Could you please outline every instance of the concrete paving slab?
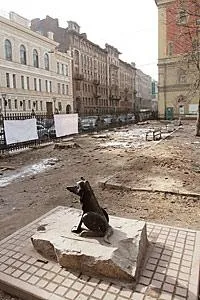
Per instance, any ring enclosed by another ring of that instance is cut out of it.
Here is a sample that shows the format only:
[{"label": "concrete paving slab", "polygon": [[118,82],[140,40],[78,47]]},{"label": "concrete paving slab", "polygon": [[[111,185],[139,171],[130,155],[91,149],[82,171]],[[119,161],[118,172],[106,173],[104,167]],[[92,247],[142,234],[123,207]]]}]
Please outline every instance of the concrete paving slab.
[{"label": "concrete paving slab", "polygon": [[60,267],[57,263],[43,259],[38,253],[27,246],[30,245],[30,239],[43,219],[58,212],[62,208],[58,207],[45,215],[24,227],[0,242],[0,288],[25,300],[62,300],[69,299],[84,300],[96,300],[100,299],[105,300],[124,300],[131,299],[138,300],[157,299],[162,300],[166,299],[177,300],[198,300],[199,269],[200,263],[200,233],[197,231],[149,223],[147,225],[148,240],[150,241],[145,260],[138,283],[134,289],[125,286],[119,282],[115,283],[110,281],[84,275],[80,272],[71,272]]}]

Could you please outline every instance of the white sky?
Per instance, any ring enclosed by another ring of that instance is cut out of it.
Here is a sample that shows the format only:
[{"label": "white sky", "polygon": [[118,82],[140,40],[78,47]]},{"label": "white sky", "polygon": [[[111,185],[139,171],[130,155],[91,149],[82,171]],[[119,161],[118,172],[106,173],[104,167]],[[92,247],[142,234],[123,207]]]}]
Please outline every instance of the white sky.
[{"label": "white sky", "polygon": [[59,25],[66,28],[68,20],[76,21],[81,27],[81,32],[86,32],[88,39],[102,47],[107,43],[112,45],[117,48],[122,54],[120,58],[128,62],[136,62],[136,67],[157,80],[157,8],[154,0],[126,0],[122,1],[116,0],[60,0],[54,1],[40,0],[7,0],[1,2],[0,14],[6,12],[13,11],[29,19],[38,18],[45,18],[46,15],[59,19]]}]

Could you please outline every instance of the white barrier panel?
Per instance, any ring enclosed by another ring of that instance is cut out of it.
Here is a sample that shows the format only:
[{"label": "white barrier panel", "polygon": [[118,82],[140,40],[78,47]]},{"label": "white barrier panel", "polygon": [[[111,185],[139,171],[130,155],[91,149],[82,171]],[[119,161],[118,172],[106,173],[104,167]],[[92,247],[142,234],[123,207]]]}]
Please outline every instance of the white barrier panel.
[{"label": "white barrier panel", "polygon": [[4,120],[4,126],[6,142],[7,145],[11,144],[16,143],[34,140],[38,139],[37,127],[35,118],[31,118],[33,119],[19,120]]},{"label": "white barrier panel", "polygon": [[54,117],[54,121],[56,133],[56,137],[60,137],[64,136],[78,133],[78,114],[64,114],[58,115],[60,114],[55,114]]}]

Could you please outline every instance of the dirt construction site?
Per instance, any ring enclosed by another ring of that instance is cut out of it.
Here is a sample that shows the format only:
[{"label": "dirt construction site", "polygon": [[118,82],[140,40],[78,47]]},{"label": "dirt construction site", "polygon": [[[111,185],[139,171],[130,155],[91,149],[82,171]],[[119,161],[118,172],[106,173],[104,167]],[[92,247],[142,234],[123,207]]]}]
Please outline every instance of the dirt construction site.
[{"label": "dirt construction site", "polygon": [[[83,177],[89,181],[101,206],[111,215],[142,220],[149,222],[191,229],[200,230],[200,138],[195,136],[195,121],[184,121],[180,127],[173,124],[168,126],[157,121],[150,121],[131,125],[118,129],[104,131],[96,133],[78,135],[74,137],[17,153],[1,155],[0,160],[0,235],[1,240],[57,206],[80,208],[79,199],[66,190],[67,186],[72,185]],[[150,137],[146,140],[146,133],[155,128],[162,128],[161,139],[154,140]],[[0,300],[18,299],[0,291]]]}]

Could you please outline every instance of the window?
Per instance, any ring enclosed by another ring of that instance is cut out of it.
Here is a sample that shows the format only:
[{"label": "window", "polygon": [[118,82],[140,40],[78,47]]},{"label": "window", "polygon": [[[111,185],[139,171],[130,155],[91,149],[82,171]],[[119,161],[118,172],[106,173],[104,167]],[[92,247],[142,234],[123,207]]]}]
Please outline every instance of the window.
[{"label": "window", "polygon": [[61,73],[60,72],[60,65],[58,61],[57,63],[57,74]]},{"label": "window", "polygon": [[18,102],[16,98],[14,101],[14,108],[17,109],[18,109]]},{"label": "window", "polygon": [[64,76],[64,64],[62,64],[62,73]]},{"label": "window", "polygon": [[34,90],[37,91],[37,80],[38,79],[34,78]]},{"label": "window", "polygon": [[195,116],[198,112],[198,104],[189,104],[189,113],[191,114],[195,114]]},{"label": "window", "polygon": [[41,112],[43,109],[43,103],[44,102],[40,101],[40,108]]},{"label": "window", "polygon": [[79,53],[76,49],[74,52],[74,62],[75,64],[79,64]]},{"label": "window", "polygon": [[39,80],[39,90],[41,93],[42,89],[42,83],[40,78]]},{"label": "window", "polygon": [[26,111],[26,102],[27,101],[23,100],[23,111]]},{"label": "window", "polygon": [[168,55],[171,56],[173,55],[173,42],[169,42],[168,45]]},{"label": "window", "polygon": [[24,76],[21,76],[21,88],[24,89],[25,88],[24,83]]},{"label": "window", "polygon": [[62,105],[61,102],[58,102],[58,109],[61,113],[62,109]]},{"label": "window", "polygon": [[38,101],[36,99],[35,103],[36,111],[38,111]]},{"label": "window", "polygon": [[187,14],[185,10],[180,10],[179,13],[179,21],[178,19],[179,23],[180,24],[186,24],[187,22]]},{"label": "window", "polygon": [[6,60],[12,61],[12,47],[11,43],[7,38],[5,41],[5,56]]},{"label": "window", "polygon": [[49,57],[47,53],[44,55],[44,64],[45,70],[49,70]]},{"label": "window", "polygon": [[69,93],[69,88],[67,84],[66,86],[66,95],[70,94]]},{"label": "window", "polygon": [[65,94],[65,86],[66,85],[62,84],[62,94]]},{"label": "window", "polygon": [[26,57],[26,49],[24,45],[21,45],[20,48],[20,60],[21,64],[27,65],[25,64],[27,64]]},{"label": "window", "polygon": [[13,88],[16,88],[16,74],[13,74]]},{"label": "window", "polygon": [[36,49],[34,49],[33,52],[33,66],[37,68],[39,68],[39,64],[38,53]]},{"label": "window", "polygon": [[10,77],[9,73],[6,73],[6,87],[8,87],[9,89],[10,85]]},{"label": "window", "polygon": [[25,78],[27,79],[27,89],[30,90],[30,82],[29,77]]},{"label": "window", "polygon": [[65,75],[68,76],[69,75],[68,72],[68,65],[65,65]]},{"label": "window", "polygon": [[11,99],[8,99],[8,107],[11,111],[12,106],[11,105]]},{"label": "window", "polygon": [[30,111],[31,107],[31,100],[28,100],[28,108]]},{"label": "window", "polygon": [[47,93],[48,91],[48,82],[49,81],[45,80],[45,87]]},{"label": "window", "polygon": [[61,88],[60,83],[57,84],[58,90],[58,94],[62,93],[61,92]]},{"label": "window", "polygon": [[75,81],[75,87],[77,91],[80,91],[80,81],[76,80],[78,81]]},{"label": "window", "polygon": [[49,90],[51,94],[52,92],[52,81],[49,81]]},{"label": "window", "polygon": [[179,73],[179,83],[181,84],[182,83],[186,83],[187,82],[187,78],[186,73],[184,70],[180,70]]}]

